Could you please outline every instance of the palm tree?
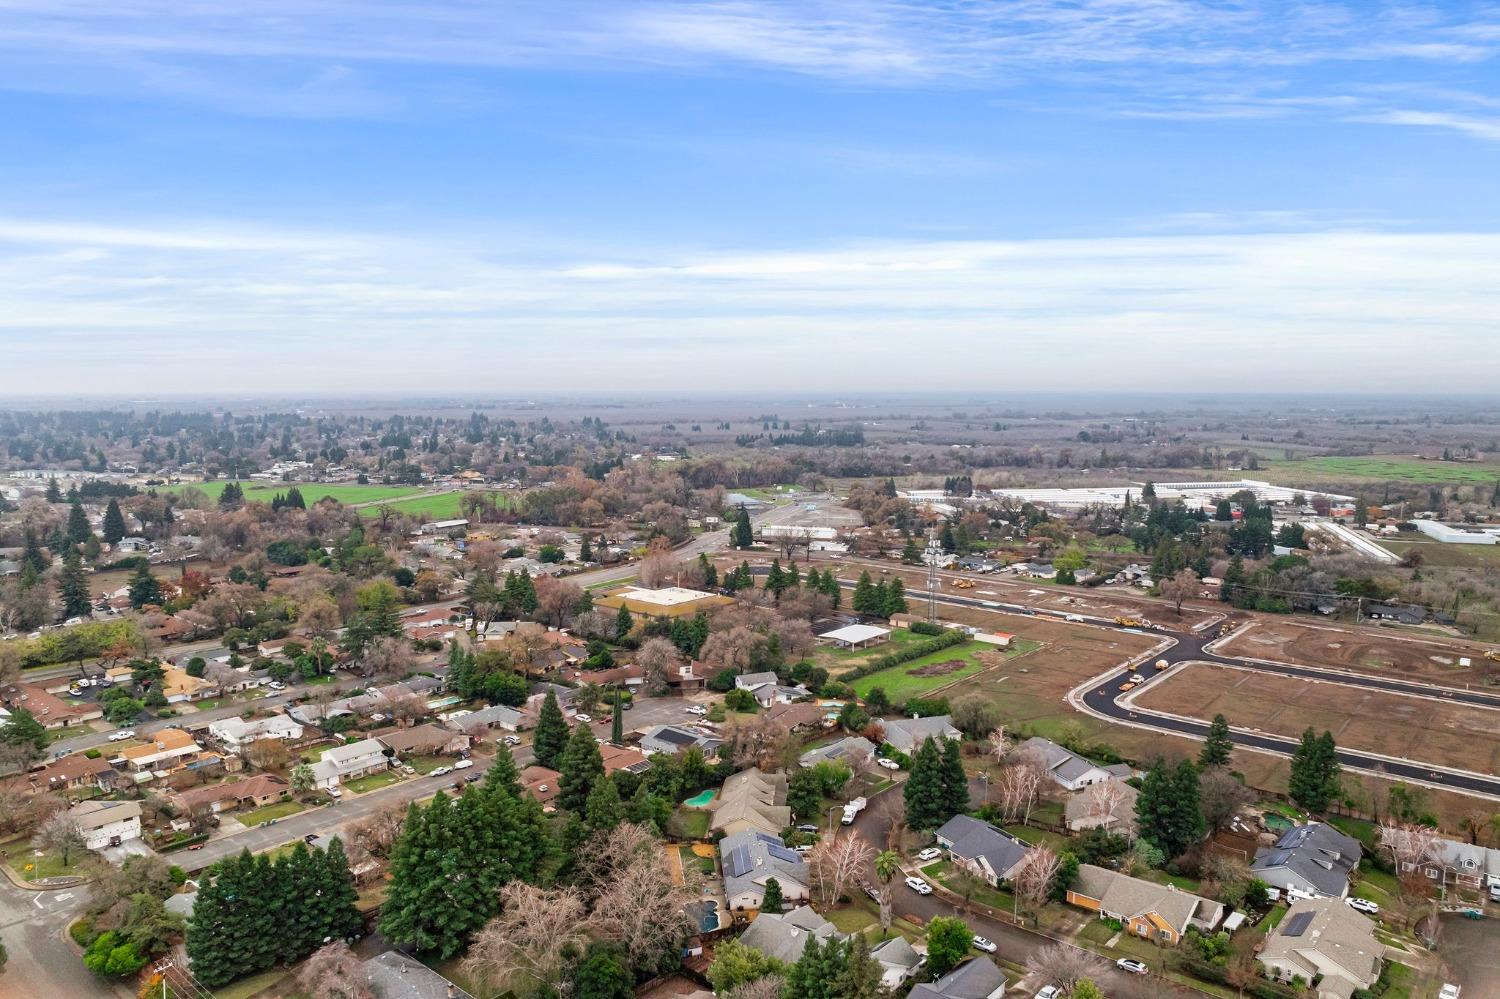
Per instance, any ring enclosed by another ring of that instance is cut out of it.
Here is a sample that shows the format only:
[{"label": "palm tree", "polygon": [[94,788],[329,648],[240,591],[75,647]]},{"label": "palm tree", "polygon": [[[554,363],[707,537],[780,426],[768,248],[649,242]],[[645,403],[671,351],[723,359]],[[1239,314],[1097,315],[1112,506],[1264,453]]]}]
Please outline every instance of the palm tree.
[{"label": "palm tree", "polygon": [[900,854],[892,850],[885,850],[876,857],[874,864],[875,873],[882,886],[879,902],[881,927],[883,940],[889,931],[892,917],[892,897],[891,884],[902,871]]}]

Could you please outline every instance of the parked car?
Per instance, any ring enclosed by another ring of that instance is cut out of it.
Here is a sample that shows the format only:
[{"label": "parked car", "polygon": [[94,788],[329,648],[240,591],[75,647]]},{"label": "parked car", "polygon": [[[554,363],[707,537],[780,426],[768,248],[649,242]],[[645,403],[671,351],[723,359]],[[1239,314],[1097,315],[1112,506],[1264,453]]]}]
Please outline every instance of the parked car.
[{"label": "parked car", "polygon": [[1148,967],[1141,961],[1131,958],[1126,957],[1116,960],[1116,966],[1121,970],[1133,974],[1144,975],[1148,973]]},{"label": "parked car", "polygon": [[820,831],[818,826],[816,824],[808,823],[802,823],[795,828],[800,832],[816,834]]},{"label": "parked car", "polygon": [[472,759],[464,758],[455,763],[452,768],[454,770],[460,770],[470,768],[474,766],[474,762]]},{"label": "parked car", "polygon": [[337,788],[328,789],[328,794],[335,799],[340,799],[342,796],[342,791]]},{"label": "parked car", "polygon": [[879,766],[887,770],[896,771],[900,770],[900,764],[892,759],[882,757],[877,760]]},{"label": "parked car", "polygon": [[972,942],[973,947],[986,953],[995,953],[998,949],[996,944],[987,938],[980,936],[974,936]]},{"label": "parked car", "polygon": [[803,854],[810,853],[814,848],[815,844],[802,844],[804,845],[799,845],[793,848],[796,853]]},{"label": "parked car", "polygon": [[403,764],[400,768],[401,773],[408,776],[415,775],[416,771],[412,766]]},{"label": "parked car", "polygon": [[941,849],[935,846],[926,848],[918,853],[916,859],[922,862],[926,862],[938,859],[941,855]]},{"label": "parked car", "polygon": [[904,879],[908,888],[921,895],[928,895],[932,894],[933,890],[932,886],[922,879],[914,876],[909,876]]},{"label": "parked car", "polygon": [[477,773],[475,774],[470,774],[465,776],[464,780],[468,783],[475,783],[479,781],[483,778],[483,775]]},{"label": "parked car", "polygon": [[303,838],[306,843],[311,844],[318,838],[318,834],[314,833],[307,833]]},{"label": "parked car", "polygon": [[1442,987],[1439,993],[1439,999],[1459,999],[1461,988],[1459,985],[1451,983],[1445,983]]},{"label": "parked car", "polygon": [[706,714],[708,710],[700,705],[691,705],[686,709],[687,713],[699,716],[707,715]]},{"label": "parked car", "polygon": [[1345,899],[1346,904],[1356,911],[1370,915],[1375,915],[1379,913],[1380,909],[1379,905],[1372,901],[1355,897],[1349,897]]},{"label": "parked car", "polygon": [[1065,614],[1065,621],[1072,622],[1083,622],[1083,616],[1076,614]]},{"label": "parked car", "polygon": [[1054,985],[1047,985],[1037,992],[1034,999],[1060,999],[1062,994],[1060,988]]},{"label": "parked car", "polygon": [[861,882],[860,886],[863,892],[872,900],[878,902],[880,901],[881,894],[879,890],[867,882]]},{"label": "parked car", "polygon": [[576,721],[584,723],[592,723],[593,720],[590,714],[582,713],[577,713],[575,716]]},{"label": "parked car", "polygon": [[134,730],[121,730],[111,734],[108,738],[112,742],[124,741],[135,738],[135,734]]},{"label": "parked car", "polygon": [[282,681],[272,680],[267,685],[270,689],[279,691],[284,690],[286,686]]},{"label": "parked car", "polygon": [[452,773],[453,768],[448,766],[441,766],[431,771],[428,776],[435,777],[440,777]]},{"label": "parked car", "polygon": [[512,735],[507,735],[502,740],[505,745],[510,746],[519,746],[522,741],[518,736]]}]

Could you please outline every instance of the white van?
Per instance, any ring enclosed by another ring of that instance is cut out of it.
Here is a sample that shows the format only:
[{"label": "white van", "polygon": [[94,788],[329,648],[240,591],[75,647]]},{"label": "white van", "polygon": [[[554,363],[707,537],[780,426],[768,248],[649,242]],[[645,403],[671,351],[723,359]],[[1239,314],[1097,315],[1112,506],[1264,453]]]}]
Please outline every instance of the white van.
[{"label": "white van", "polygon": [[461,770],[473,767],[475,762],[471,759],[461,759],[452,765],[452,770]]}]

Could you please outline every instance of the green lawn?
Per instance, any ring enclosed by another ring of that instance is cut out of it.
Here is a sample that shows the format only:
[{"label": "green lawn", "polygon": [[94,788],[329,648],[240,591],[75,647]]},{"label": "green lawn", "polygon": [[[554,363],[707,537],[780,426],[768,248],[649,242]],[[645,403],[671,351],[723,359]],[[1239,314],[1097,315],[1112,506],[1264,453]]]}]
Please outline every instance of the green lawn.
[{"label": "green lawn", "polygon": [[417,756],[401,761],[416,770],[418,774],[425,775],[442,766],[451,766],[454,762],[453,758],[438,756]]},{"label": "green lawn", "polygon": [[[416,495],[423,491],[423,487],[410,485],[381,485],[241,482],[246,501],[270,503],[277,493],[284,494],[295,484],[309,505],[329,496],[344,505],[377,501],[387,498]],[[163,487],[164,491],[179,492],[191,488],[202,490],[213,500],[217,500],[228,480],[218,480],[213,482],[189,483]]]},{"label": "green lawn", "polygon": [[668,833],[680,839],[707,839],[711,815],[708,811],[679,806],[669,821]]},{"label": "green lawn", "polygon": [[1159,884],[1172,886],[1184,891],[1196,894],[1200,891],[1200,882],[1191,878],[1172,875],[1162,870],[1152,869],[1144,873],[1143,879]]},{"label": "green lawn", "polygon": [[306,808],[302,803],[295,801],[282,801],[234,816],[242,825],[249,826],[258,825],[273,819],[278,819],[301,812]]},{"label": "green lawn", "polygon": [[401,778],[400,772],[388,770],[372,774],[342,783],[345,789],[361,794],[397,783]]},{"label": "green lawn", "polygon": [[75,850],[70,858],[71,863],[65,866],[60,855],[50,852],[41,857],[36,857],[33,850],[27,847],[15,852],[6,859],[9,865],[23,881],[30,881],[53,877],[61,877],[77,875],[83,860],[89,856],[91,852],[81,849]]},{"label": "green lawn", "polygon": [[1461,483],[1491,485],[1500,477],[1500,466],[1493,464],[1428,461],[1396,456],[1326,456],[1290,461],[1273,461],[1265,471],[1275,474],[1275,480],[1334,481],[1395,481],[1411,483]]},{"label": "green lawn", "polygon": [[681,845],[678,849],[680,858],[685,870],[696,864],[704,875],[712,876],[715,872],[715,863],[712,857],[701,857],[694,853],[690,847]]},{"label": "green lawn", "polygon": [[1257,923],[1255,928],[1264,932],[1268,932],[1279,924],[1288,911],[1288,906],[1277,904]]},{"label": "green lawn", "polygon": [[[899,702],[972,675],[984,667],[974,656],[978,652],[997,648],[985,643],[972,641],[938,651],[930,655],[859,678],[852,685],[856,694],[861,697],[867,696],[870,690],[880,686],[892,701]],[[961,659],[968,660],[966,665],[954,671],[934,676],[913,676],[912,672],[929,665]]]},{"label": "green lawn", "polygon": [[843,934],[862,932],[874,926],[878,932],[878,915],[865,908],[851,905],[851,907],[831,910],[823,915]]},{"label": "green lawn", "polygon": [[[994,908],[1010,911],[1014,906],[1014,897],[1010,892],[990,887],[980,881],[969,896],[971,901]],[[921,868],[922,875],[930,881],[938,883],[962,897],[965,892],[954,883],[955,872],[952,864],[945,860]]]},{"label": "green lawn", "polygon": [[1001,827],[1005,830],[1030,845],[1044,845],[1059,853],[1068,848],[1070,841],[1068,836],[1047,830],[1043,830],[1019,824],[1014,824]]},{"label": "green lawn", "polygon": [[1399,895],[1399,885],[1395,876],[1381,871],[1361,869],[1351,892],[1357,897],[1364,898],[1382,905],[1391,905]]}]

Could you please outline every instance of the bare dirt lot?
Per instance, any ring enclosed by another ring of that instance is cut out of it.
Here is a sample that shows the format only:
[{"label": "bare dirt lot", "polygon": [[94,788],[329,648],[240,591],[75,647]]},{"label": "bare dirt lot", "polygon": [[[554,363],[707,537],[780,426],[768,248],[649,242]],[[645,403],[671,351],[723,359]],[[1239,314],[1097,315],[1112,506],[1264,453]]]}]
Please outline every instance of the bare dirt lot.
[{"label": "bare dirt lot", "polygon": [[1233,725],[1259,729],[1269,734],[1295,737],[1308,727],[1331,731],[1340,746],[1491,774],[1500,768],[1500,712],[1488,709],[1205,664],[1191,664],[1150,685],[1134,702],[1142,707],[1206,720],[1221,712]]},{"label": "bare dirt lot", "polygon": [[[1265,659],[1407,678],[1458,686],[1482,682],[1485,645],[1454,639],[1393,634],[1383,635],[1368,629],[1347,629],[1260,618],[1218,650],[1226,655]],[[1466,657],[1472,661],[1469,667],[1459,666],[1459,659]]]}]

